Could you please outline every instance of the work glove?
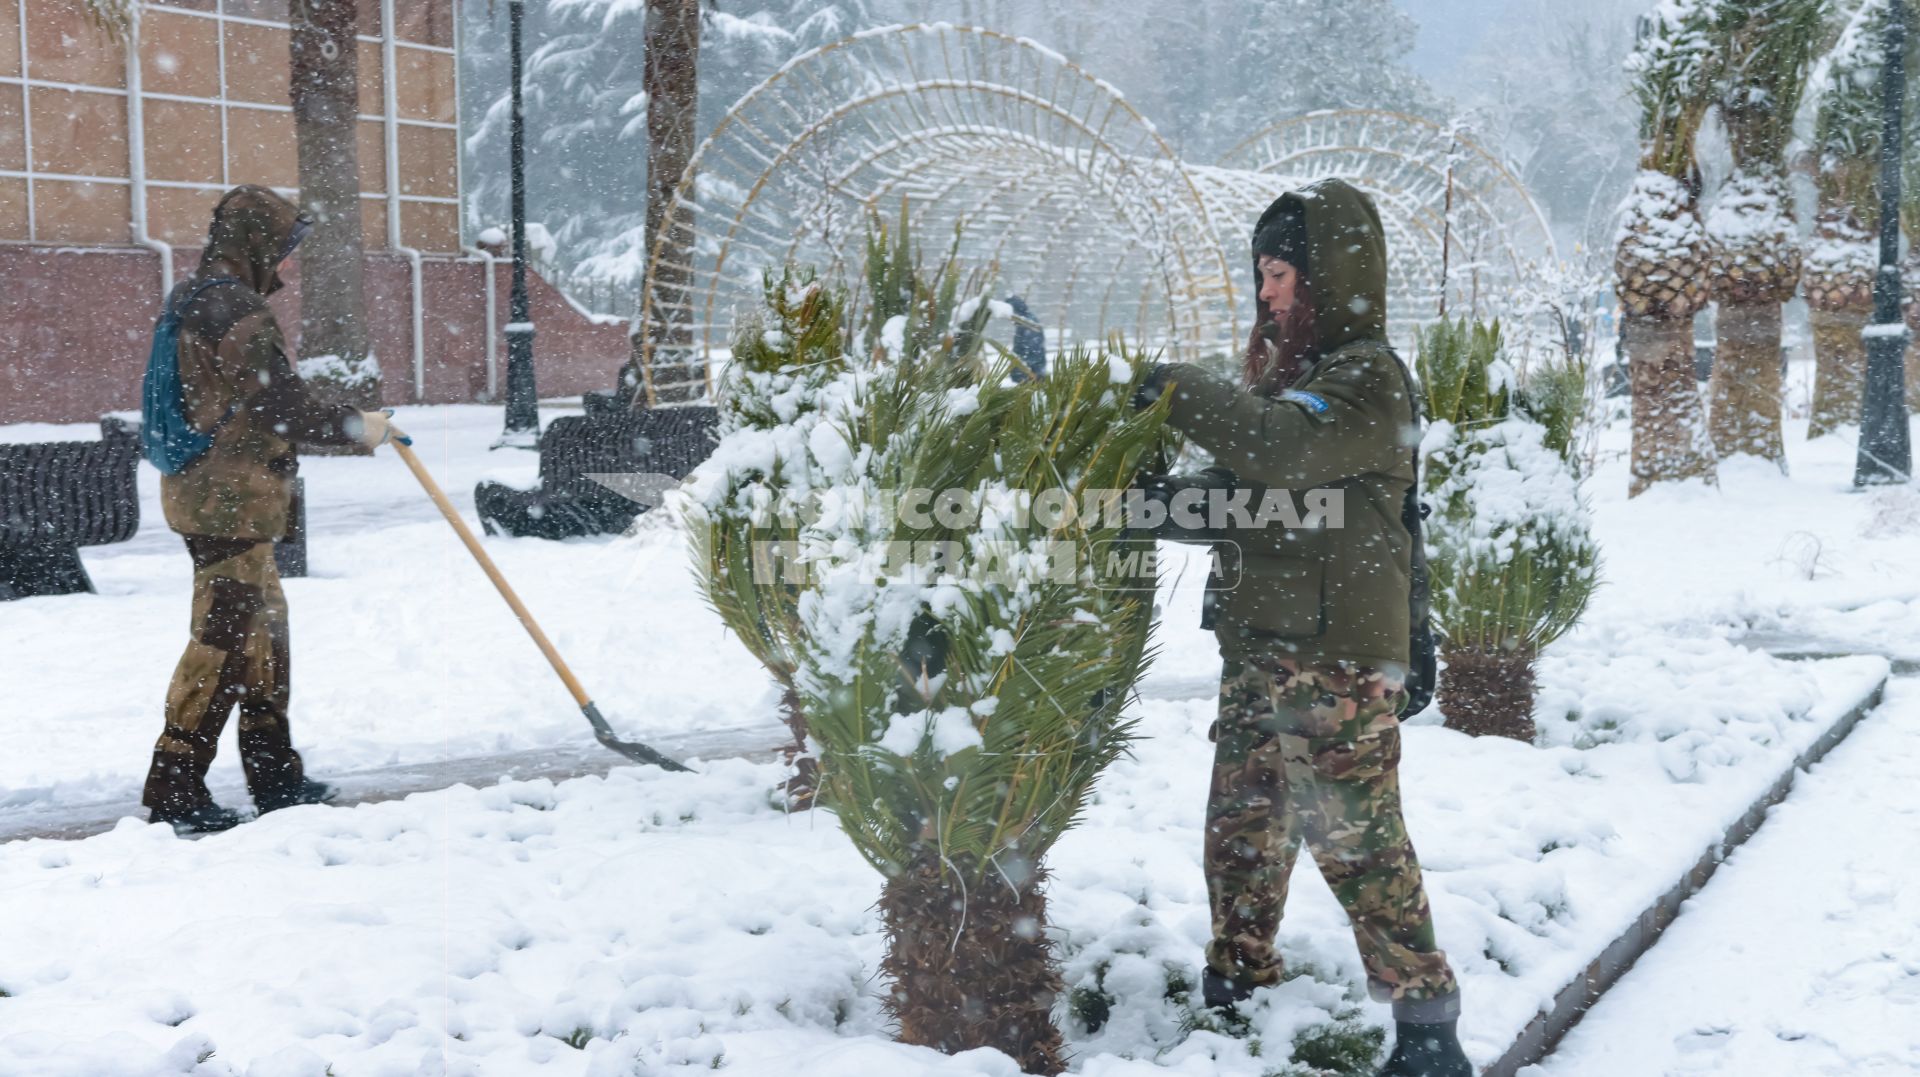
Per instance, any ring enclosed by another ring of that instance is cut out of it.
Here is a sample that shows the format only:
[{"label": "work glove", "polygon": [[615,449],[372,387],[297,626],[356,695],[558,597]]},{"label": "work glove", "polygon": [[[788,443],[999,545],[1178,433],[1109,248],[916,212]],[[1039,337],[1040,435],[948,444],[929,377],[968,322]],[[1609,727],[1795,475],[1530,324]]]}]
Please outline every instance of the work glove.
[{"label": "work glove", "polygon": [[1168,364],[1155,364],[1148,376],[1136,390],[1131,400],[1132,408],[1137,411],[1145,409],[1153,405],[1160,397],[1165,389],[1166,381],[1173,368]]},{"label": "work glove", "polygon": [[1210,544],[1220,541],[1226,536],[1222,533],[1205,525],[1209,510],[1204,499],[1194,508],[1180,516],[1194,515],[1199,518],[1200,527],[1185,527],[1172,511],[1173,498],[1184,490],[1197,489],[1208,495],[1231,492],[1238,484],[1235,474],[1225,467],[1213,466],[1198,472],[1178,475],[1143,473],[1136,477],[1134,487],[1142,491],[1147,500],[1159,502],[1167,511],[1164,518],[1146,529],[1153,538],[1193,544]]},{"label": "work glove", "polygon": [[358,411],[359,425],[357,432],[350,430],[358,442],[369,449],[374,449],[394,439],[410,446],[412,440],[391,423],[392,409],[381,409],[377,411]]}]

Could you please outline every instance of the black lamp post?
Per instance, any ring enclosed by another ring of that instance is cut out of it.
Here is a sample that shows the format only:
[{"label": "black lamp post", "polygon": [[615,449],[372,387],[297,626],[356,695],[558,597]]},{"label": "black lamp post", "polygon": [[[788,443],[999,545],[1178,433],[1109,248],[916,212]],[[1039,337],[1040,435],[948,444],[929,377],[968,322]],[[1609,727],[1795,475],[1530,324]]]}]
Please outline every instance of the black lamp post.
[{"label": "black lamp post", "polygon": [[1865,330],[1868,360],[1854,484],[1860,486],[1907,482],[1912,474],[1909,420],[1905,399],[1904,358],[1909,338],[1900,307],[1902,283],[1899,261],[1903,103],[1906,85],[1904,58],[1906,29],[1906,0],[1888,0],[1885,42],[1886,56],[1882,84],[1882,122],[1880,194],[1880,265],[1874,288],[1874,323]]},{"label": "black lamp post", "polygon": [[508,357],[504,432],[495,447],[537,448],[539,428],[533,356],[534,327],[531,320],[526,283],[526,225],[525,202],[524,115],[522,95],[522,36],[523,0],[508,0],[511,56],[510,62],[511,94],[510,147],[512,252],[512,278],[510,298],[510,321],[506,329]]}]

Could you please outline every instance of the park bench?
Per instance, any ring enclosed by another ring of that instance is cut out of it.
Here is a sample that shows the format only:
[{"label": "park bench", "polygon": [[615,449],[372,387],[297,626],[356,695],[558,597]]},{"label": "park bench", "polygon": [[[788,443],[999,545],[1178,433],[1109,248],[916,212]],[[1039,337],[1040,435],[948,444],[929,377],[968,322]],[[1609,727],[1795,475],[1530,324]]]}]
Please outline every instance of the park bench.
[{"label": "park bench", "polygon": [[609,488],[589,476],[658,474],[681,480],[711,453],[716,441],[717,412],[712,406],[680,406],[636,411],[608,406],[606,400],[588,400],[588,414],[555,419],[540,438],[539,487],[520,491],[499,483],[483,482],[475,487],[475,501],[481,521],[489,533],[556,539],[622,532],[650,506]]},{"label": "park bench", "polygon": [[101,420],[101,439],[94,441],[0,444],[0,601],[36,596],[90,592],[94,589],[79,556],[79,547],[128,541],[138,530],[140,511],[135,475],[141,452],[138,424],[108,417]]}]

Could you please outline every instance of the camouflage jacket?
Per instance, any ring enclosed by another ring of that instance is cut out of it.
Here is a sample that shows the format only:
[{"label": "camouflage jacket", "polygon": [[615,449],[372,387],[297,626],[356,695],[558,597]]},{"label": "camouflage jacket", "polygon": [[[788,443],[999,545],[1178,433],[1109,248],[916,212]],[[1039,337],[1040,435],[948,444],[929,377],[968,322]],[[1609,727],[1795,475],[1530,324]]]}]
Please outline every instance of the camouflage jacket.
[{"label": "camouflage jacket", "polygon": [[[1303,527],[1277,521],[1233,532],[1216,550],[1220,571],[1209,582],[1207,626],[1214,629],[1225,655],[1277,654],[1305,662],[1348,660],[1372,667],[1405,671],[1409,658],[1409,598],[1412,540],[1402,519],[1403,498],[1413,480],[1412,453],[1418,439],[1418,408],[1385,333],[1386,263],[1384,234],[1376,211],[1364,194],[1340,180],[1324,180],[1283,196],[1269,215],[1289,198],[1303,205],[1311,253],[1319,355],[1291,385],[1261,385],[1252,390],[1196,366],[1178,363],[1165,374],[1173,394],[1170,422],[1233,471],[1242,485],[1289,492]],[[1330,496],[1339,505],[1338,522],[1322,527],[1309,510]]]},{"label": "camouflage jacket", "polygon": [[276,270],[303,232],[297,208],[265,188],[248,185],[231,190],[219,203],[198,270],[167,298],[175,304],[197,281],[219,277],[238,282],[205,288],[182,312],[179,359],[185,414],[196,429],[214,434],[213,446],[178,475],[162,476],[162,504],[169,527],[183,534],[271,541],[285,533],[297,461],[294,443],[346,444],[359,417],[352,407],[322,403],[311,395],[291,363],[282,334],[265,297],[282,286]]}]

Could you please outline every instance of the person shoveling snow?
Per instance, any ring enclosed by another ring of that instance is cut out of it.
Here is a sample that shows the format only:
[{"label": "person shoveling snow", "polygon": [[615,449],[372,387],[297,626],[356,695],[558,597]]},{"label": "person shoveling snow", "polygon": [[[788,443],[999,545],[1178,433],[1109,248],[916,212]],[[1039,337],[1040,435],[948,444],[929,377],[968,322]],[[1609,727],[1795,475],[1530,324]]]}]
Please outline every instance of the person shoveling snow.
[{"label": "person shoveling snow", "polygon": [[295,443],[379,446],[391,433],[386,415],[316,400],[297,374],[266,296],[283,286],[277,271],[312,225],[297,207],[262,187],[244,184],[228,192],[217,205],[198,270],[170,294],[158,322],[144,395],[143,430],[148,458],[161,470],[163,512],[170,528],[184,537],[194,566],[192,634],[167,690],[164,729],[156,744],[142,799],[152,819],[188,833],[225,830],[243,821],[243,815],[215,803],[205,783],[222,730],[236,703],[240,711],[239,744],[247,786],[260,813],[332,799],[332,787],[306,777],[288,722],[290,656],[287,609],[274,559],[274,542],[286,533],[297,463]]}]

